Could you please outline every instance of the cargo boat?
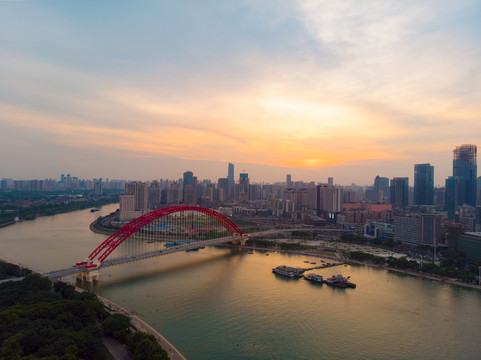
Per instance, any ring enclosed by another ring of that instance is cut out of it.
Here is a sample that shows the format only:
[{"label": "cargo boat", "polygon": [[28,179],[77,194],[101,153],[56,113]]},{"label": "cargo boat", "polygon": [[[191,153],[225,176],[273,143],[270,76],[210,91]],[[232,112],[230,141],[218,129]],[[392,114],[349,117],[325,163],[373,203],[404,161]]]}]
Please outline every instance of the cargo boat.
[{"label": "cargo boat", "polygon": [[283,265],[272,269],[274,273],[288,277],[298,277],[302,276],[303,269],[296,268]]},{"label": "cargo boat", "polygon": [[309,281],[318,283],[323,284],[324,282],[323,276],[317,274],[311,273],[307,273],[309,274],[303,275],[303,277],[304,279]]},{"label": "cargo boat", "polygon": [[353,283],[349,281],[349,275],[347,278],[343,277],[340,273],[324,280],[324,283],[335,287],[344,288],[348,287],[352,288],[356,288],[356,284]]}]

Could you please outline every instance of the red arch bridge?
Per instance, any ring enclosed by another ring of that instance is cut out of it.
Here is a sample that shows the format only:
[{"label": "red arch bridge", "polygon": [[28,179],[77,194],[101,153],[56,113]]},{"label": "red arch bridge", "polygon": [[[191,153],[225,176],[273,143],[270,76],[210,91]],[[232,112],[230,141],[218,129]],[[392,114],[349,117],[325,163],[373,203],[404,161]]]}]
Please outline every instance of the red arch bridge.
[{"label": "red arch bridge", "polygon": [[75,274],[79,277],[89,280],[97,280],[101,269],[107,267],[182,251],[192,251],[210,245],[216,245],[229,242],[244,242],[246,235],[228,218],[216,211],[207,208],[191,206],[169,206],[145,214],[129,222],[111,235],[95,249],[91,253],[86,259],[78,262],[70,268],[50,272],[42,275],[51,278],[60,278],[64,276]]}]

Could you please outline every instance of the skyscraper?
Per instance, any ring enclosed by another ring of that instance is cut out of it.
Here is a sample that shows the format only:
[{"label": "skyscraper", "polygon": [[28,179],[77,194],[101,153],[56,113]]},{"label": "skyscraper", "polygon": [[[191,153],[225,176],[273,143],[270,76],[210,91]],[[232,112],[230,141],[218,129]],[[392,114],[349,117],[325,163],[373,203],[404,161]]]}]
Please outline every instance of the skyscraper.
[{"label": "skyscraper", "polygon": [[288,188],[292,188],[292,183],[291,174],[287,174],[286,177],[286,187]]},{"label": "skyscraper", "polygon": [[94,196],[97,197],[101,197],[103,194],[103,185],[102,178],[98,179],[94,179]]},{"label": "skyscraper", "polygon": [[241,192],[248,193],[249,189],[249,178],[247,173],[240,173],[239,182],[239,191]]},{"label": "skyscraper", "polygon": [[228,165],[228,177],[227,175],[228,183],[227,192],[226,197],[230,199],[232,198],[232,194],[235,182],[234,181],[234,164],[230,163]]},{"label": "skyscraper", "polygon": [[249,200],[248,195],[249,197],[249,184],[250,186],[249,178],[247,173],[240,173],[239,182],[239,200],[243,201],[244,199],[245,201]]},{"label": "skyscraper", "polygon": [[386,198],[388,198],[390,194],[389,191],[389,179],[385,177],[380,177],[379,175],[375,177],[374,182],[374,190],[379,197],[376,201],[383,202],[384,202]]},{"label": "skyscraper", "polygon": [[189,171],[187,171],[183,173],[183,188],[184,188],[188,185],[193,186],[193,172]]},{"label": "skyscraper", "polygon": [[476,145],[463,145],[456,147],[453,152],[454,156],[453,161],[453,177],[461,177],[465,179],[465,194],[461,194],[464,199],[464,202],[472,206],[476,206],[476,191],[477,169],[477,149]]},{"label": "skyscraper", "polygon": [[397,177],[390,180],[390,203],[396,208],[403,208],[407,207],[408,203],[409,189],[409,178],[405,177]]},{"label": "skyscraper", "polygon": [[221,201],[221,202],[226,200],[227,199],[228,189],[228,178],[219,178],[218,181],[217,189],[218,191],[218,200]]},{"label": "skyscraper", "polygon": [[428,163],[426,164],[414,164],[414,205],[433,205],[434,193],[434,167]]},{"label": "skyscraper", "polygon": [[473,206],[476,206],[476,200],[477,196],[476,189],[477,167],[477,149],[476,145],[466,145],[466,144],[455,148],[453,151],[453,176],[446,179],[446,190],[445,194],[446,198],[446,208],[448,212],[448,217],[453,219],[457,207],[466,204]]}]

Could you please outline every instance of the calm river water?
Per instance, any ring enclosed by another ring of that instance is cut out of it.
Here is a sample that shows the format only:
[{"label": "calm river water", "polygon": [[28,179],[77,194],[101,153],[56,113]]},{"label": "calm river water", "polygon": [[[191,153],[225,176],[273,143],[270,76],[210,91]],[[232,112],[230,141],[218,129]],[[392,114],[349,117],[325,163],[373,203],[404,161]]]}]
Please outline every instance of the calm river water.
[{"label": "calm river water", "polygon": [[[256,252],[252,254],[236,250],[216,248],[207,248],[197,252],[181,253],[102,270],[100,281],[92,290],[137,313],[173,343],[189,359],[464,359],[481,359],[481,293],[478,291],[363,266],[344,266],[315,271],[325,277],[340,272],[357,284],[357,289],[338,289],[312,283],[299,279],[287,279],[273,274],[270,269],[279,265],[304,266],[305,259],[320,263],[320,259],[294,255]],[[86,210],[37,219],[0,229],[0,257],[22,264],[41,272],[67,267],[84,258],[106,237],[89,231],[88,225],[98,216],[107,214],[116,209],[117,205],[109,205],[94,213]]]}]

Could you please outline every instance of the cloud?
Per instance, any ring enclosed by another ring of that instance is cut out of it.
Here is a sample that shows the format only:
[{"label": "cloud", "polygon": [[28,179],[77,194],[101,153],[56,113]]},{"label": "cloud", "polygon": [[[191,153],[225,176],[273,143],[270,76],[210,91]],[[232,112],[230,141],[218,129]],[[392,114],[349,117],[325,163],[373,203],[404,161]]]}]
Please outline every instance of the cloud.
[{"label": "cloud", "polygon": [[[424,1],[332,1],[304,0],[278,3],[250,0],[233,4],[204,3],[201,8],[193,2],[151,4],[143,9],[127,1],[115,9],[115,17],[103,18],[108,9],[103,7],[91,18],[88,5],[66,2],[59,7],[39,5],[22,7],[8,17],[0,14],[0,43],[3,52],[0,61],[0,126],[21,140],[28,129],[33,143],[48,142],[80,152],[93,148],[127,157],[175,157],[190,159],[238,162],[309,168],[394,161],[417,162],[416,157],[433,156],[460,143],[475,142],[480,138],[481,96],[481,34],[472,14],[480,9],[476,2]],[[18,25],[20,13],[29,25]]]},{"label": "cloud", "polygon": [[[445,1],[409,1],[403,2],[365,1],[361,4],[355,1],[336,2],[303,0],[300,4],[302,17],[311,33],[318,40],[318,46],[328,49],[338,61],[337,67],[334,71],[321,74],[328,76],[324,80],[331,89],[340,91],[357,99],[390,103],[392,108],[408,113],[413,112],[427,114],[434,114],[442,102],[452,103],[460,100],[459,91],[461,86],[471,86],[476,84],[475,91],[479,94],[479,82],[470,80],[469,73],[478,79],[480,50],[479,37],[465,38],[460,24],[454,26],[448,22],[453,17],[459,17],[471,10],[463,2],[456,4]],[[475,26],[471,31],[480,31]]]}]

